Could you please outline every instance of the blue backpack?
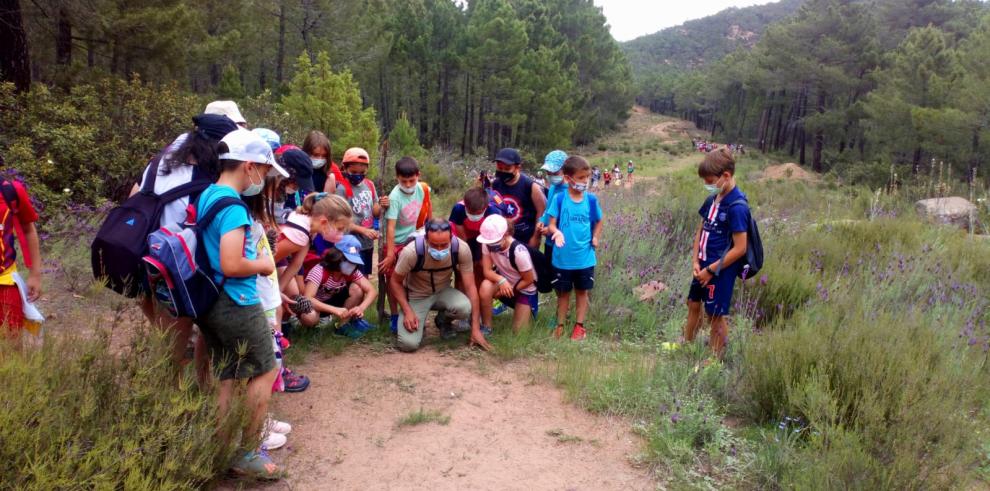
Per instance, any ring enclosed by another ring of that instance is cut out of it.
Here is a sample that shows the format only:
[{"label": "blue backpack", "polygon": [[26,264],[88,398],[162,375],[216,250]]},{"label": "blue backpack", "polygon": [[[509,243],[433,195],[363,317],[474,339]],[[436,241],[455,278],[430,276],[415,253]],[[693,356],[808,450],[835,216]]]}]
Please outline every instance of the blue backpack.
[{"label": "blue backpack", "polygon": [[[748,215],[747,238],[747,249],[744,257],[738,259],[742,266],[738,271],[737,276],[744,281],[757,275],[763,266],[764,260],[764,252],[761,238],[760,238],[758,226],[750,211]],[[732,247],[731,239],[729,244],[724,251],[716,269],[716,274],[721,272],[723,263],[725,256]],[[738,204],[744,204],[748,205],[746,198],[740,198],[727,204],[726,210]]]},{"label": "blue backpack", "polygon": [[248,207],[242,200],[232,197],[225,197],[216,201],[198,221],[195,216],[196,205],[190,205],[190,215],[195,223],[168,225],[150,234],[147,238],[149,253],[143,258],[151,287],[157,298],[169,306],[170,313],[176,317],[202,318],[212,307],[221,293],[224,281],[217,282],[202,242],[203,232],[220,212],[231,206]]}]

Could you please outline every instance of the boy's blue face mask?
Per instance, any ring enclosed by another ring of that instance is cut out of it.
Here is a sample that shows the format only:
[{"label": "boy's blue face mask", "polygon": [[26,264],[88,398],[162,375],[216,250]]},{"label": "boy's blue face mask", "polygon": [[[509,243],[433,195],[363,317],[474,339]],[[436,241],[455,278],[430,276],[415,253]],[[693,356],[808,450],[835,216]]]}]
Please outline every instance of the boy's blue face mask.
[{"label": "boy's blue face mask", "polygon": [[717,180],[715,184],[704,184],[704,187],[710,196],[711,195],[717,194],[722,191],[722,186],[718,184]]}]

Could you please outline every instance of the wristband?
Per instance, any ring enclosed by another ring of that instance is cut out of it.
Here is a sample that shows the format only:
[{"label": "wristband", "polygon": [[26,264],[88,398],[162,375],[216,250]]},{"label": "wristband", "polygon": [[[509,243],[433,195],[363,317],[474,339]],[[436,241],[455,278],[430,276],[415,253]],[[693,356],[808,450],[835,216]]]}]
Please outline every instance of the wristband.
[{"label": "wristband", "polygon": [[504,278],[501,278],[499,282],[496,283],[496,287],[498,287],[502,285],[503,284],[507,283],[507,279],[503,277]]},{"label": "wristband", "polygon": [[708,266],[706,266],[705,269],[707,272],[713,276],[717,276],[717,274],[713,271],[711,270],[710,265]]}]

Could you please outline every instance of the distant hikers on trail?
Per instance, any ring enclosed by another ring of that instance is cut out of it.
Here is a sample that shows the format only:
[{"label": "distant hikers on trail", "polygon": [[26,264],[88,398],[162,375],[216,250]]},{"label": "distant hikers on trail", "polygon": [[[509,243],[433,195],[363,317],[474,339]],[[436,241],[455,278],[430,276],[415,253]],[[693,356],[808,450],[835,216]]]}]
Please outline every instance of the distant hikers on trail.
[{"label": "distant hikers on trail", "polygon": [[[579,341],[595,335],[587,319],[607,217],[594,191],[601,184],[633,182],[634,161],[593,168],[585,158],[554,149],[543,157],[540,181],[525,174],[522,154],[514,148],[499,149],[486,172],[455,195],[461,199],[448,211],[436,209],[432,188],[423,180],[419,162],[411,156],[399,156],[392,168],[396,185],[386,193],[368,177],[373,163],[367,149],[347,148],[336,164],[329,139],[319,130],[308,131],[300,147],[265,127],[252,130],[232,101],[215,101],[192,120],[193,125],[147,163],[129,198],[108,214],[92,245],[94,275],[120,294],[136,299],[150,322],[173,334],[172,354],[177,368],[186,364],[189,351],[203,391],[216,382],[219,412],[228,412],[234,399],[243,396],[250,413],[241,429],[221,429],[218,436],[246,448],[232,463],[233,470],[266,480],[279,477],[280,469],[267,452],[285,446],[292,427],[267,413],[272,392],[300,393],[316,382],[286,366],[283,355],[301,329],[332,329],[335,334],[356,339],[376,330],[373,321],[390,326],[377,335],[390,338],[399,352],[415,352],[429,342],[428,325],[436,326],[441,340],[461,340],[488,351],[499,314],[512,310],[508,324],[515,333],[535,324],[546,327],[548,335]],[[763,257],[751,254],[757,236],[745,196],[736,188],[734,152],[743,152],[740,144],[707,152],[698,172],[709,195],[700,209],[702,219],[693,241],[692,276],[683,340],[692,341],[706,320],[711,326],[710,346],[717,357],[725,351],[734,278],[759,269]],[[31,303],[41,292],[36,214],[22,183],[2,181],[4,268],[0,282],[8,294],[0,305],[9,336],[44,320]],[[15,233],[28,253],[29,281],[21,281],[14,264]],[[555,293],[556,309],[540,309],[540,296]],[[376,169],[384,180],[387,146]],[[696,141],[699,150],[715,146],[708,141]],[[379,301],[377,317],[368,312]]]}]

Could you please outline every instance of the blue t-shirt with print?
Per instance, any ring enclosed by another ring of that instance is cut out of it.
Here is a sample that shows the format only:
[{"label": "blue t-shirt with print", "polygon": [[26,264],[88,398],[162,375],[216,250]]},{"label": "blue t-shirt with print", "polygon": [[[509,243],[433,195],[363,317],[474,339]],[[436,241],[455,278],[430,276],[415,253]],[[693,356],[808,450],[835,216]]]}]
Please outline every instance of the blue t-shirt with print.
[{"label": "blue t-shirt with print", "polygon": [[[547,204],[553,203],[557,195],[562,192],[566,192],[568,189],[568,185],[562,181],[561,183],[555,184],[551,184],[547,189]],[[549,225],[550,214],[548,213],[549,205],[540,220],[544,225]]]},{"label": "blue t-shirt with print", "polygon": [[[251,260],[257,259],[255,241],[251,239],[250,229],[252,221],[246,209],[239,206],[229,206],[218,214],[203,232],[203,243],[217,282],[224,281],[223,289],[234,302],[241,306],[257,305],[260,301],[257,289],[257,275],[245,277],[227,277],[225,282],[220,265],[220,241],[222,236],[231,231],[242,228],[245,234],[245,241],[242,247],[243,256]],[[197,216],[203,216],[212,204],[224,197],[240,198],[239,194],[229,186],[213,184],[201,193],[197,205]]]},{"label": "blue t-shirt with print", "polygon": [[549,215],[557,219],[557,227],[563,233],[565,242],[563,247],[554,246],[552,257],[552,265],[556,268],[564,270],[578,270],[596,266],[596,257],[595,250],[592,246],[592,235],[595,224],[601,220],[602,212],[597,199],[592,193],[585,193],[579,202],[575,202],[568,192],[558,194],[548,208]]},{"label": "blue t-shirt with print", "polygon": [[[703,267],[718,261],[730,246],[733,233],[746,232],[748,227],[750,212],[748,205],[745,201],[731,206],[729,204],[746,197],[736,186],[727,195],[717,202],[714,196],[708,198],[698,211],[703,220],[701,235],[699,241],[699,259]],[[734,266],[741,263],[737,262]]]}]

